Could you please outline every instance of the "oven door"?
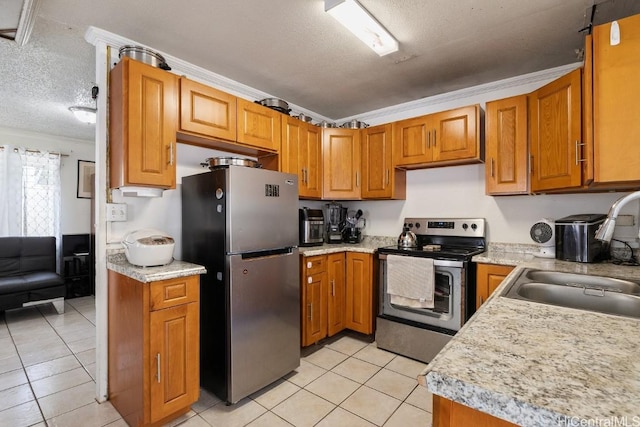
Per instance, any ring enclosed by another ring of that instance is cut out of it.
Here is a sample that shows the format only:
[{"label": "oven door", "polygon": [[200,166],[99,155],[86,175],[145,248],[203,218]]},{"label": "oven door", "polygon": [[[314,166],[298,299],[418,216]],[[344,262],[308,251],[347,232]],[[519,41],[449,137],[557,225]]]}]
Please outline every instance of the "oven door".
[{"label": "oven door", "polygon": [[434,308],[412,308],[390,303],[390,296],[386,291],[387,269],[386,254],[379,254],[380,280],[380,297],[379,314],[387,318],[394,318],[410,322],[426,328],[442,329],[455,332],[461,328],[464,322],[464,306],[466,299],[464,283],[464,261],[434,259],[435,280],[434,285]]}]

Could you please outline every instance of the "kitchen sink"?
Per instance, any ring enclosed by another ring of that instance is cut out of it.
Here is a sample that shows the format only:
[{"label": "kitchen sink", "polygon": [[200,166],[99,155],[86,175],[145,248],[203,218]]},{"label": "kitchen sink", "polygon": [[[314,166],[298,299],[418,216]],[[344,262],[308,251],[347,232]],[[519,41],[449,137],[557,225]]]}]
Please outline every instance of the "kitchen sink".
[{"label": "kitchen sink", "polygon": [[553,305],[636,318],[640,318],[640,284],[630,281],[606,277],[531,269],[524,269],[511,285],[504,290],[501,296],[511,298]]}]

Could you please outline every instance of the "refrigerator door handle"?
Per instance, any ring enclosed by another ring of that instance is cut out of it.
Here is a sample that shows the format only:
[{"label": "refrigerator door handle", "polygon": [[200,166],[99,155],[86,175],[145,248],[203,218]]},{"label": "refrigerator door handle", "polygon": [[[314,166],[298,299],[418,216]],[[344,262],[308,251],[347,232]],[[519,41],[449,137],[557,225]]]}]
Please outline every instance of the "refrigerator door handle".
[{"label": "refrigerator door handle", "polygon": [[241,256],[242,260],[247,259],[263,258],[273,256],[279,256],[283,255],[292,254],[295,247],[288,247],[284,248],[279,248],[275,249],[265,250],[251,252],[247,252],[236,254]]}]

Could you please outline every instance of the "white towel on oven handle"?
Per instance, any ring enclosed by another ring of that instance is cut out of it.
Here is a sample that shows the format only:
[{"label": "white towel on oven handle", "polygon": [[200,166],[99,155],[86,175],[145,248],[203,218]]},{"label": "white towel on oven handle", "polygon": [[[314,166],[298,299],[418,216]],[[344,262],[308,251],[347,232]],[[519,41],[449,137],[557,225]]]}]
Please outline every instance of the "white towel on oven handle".
[{"label": "white towel on oven handle", "polygon": [[433,259],[429,258],[387,255],[387,287],[386,292],[390,295],[390,299],[392,304],[415,308],[434,308],[434,287],[435,275]]}]

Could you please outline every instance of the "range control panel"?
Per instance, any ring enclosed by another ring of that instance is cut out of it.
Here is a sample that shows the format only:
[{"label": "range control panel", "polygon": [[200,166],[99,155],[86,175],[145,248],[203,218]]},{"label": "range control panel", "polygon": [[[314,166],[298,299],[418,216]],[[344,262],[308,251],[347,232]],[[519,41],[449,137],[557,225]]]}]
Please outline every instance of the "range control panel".
[{"label": "range control panel", "polygon": [[423,235],[451,236],[470,237],[485,237],[485,218],[405,218],[404,222],[404,226],[409,228],[413,233]]}]

